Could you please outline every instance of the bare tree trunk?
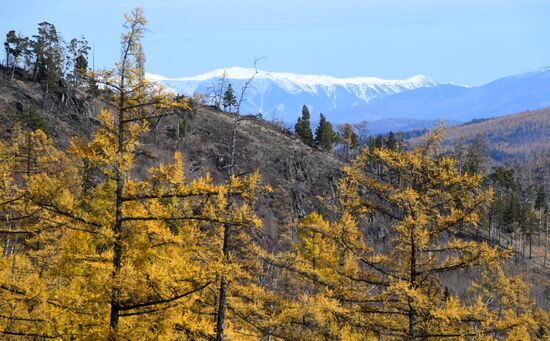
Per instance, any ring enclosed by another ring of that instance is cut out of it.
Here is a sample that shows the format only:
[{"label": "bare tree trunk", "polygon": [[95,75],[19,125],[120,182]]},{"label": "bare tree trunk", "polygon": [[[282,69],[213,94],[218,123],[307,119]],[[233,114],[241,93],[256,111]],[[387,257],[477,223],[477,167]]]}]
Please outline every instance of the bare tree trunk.
[{"label": "bare tree trunk", "polygon": [[[216,341],[222,341],[224,337],[225,316],[227,296],[228,284],[225,274],[222,274],[220,284],[218,304],[218,309],[216,323]],[[239,114],[238,110],[234,115],[230,151],[228,174],[229,179],[234,175],[235,155],[237,136],[238,120]],[[225,265],[229,261],[230,243],[232,224],[229,222],[224,225],[223,256]],[[231,194],[229,193],[227,208],[227,212],[231,212],[233,202],[232,204]]]},{"label": "bare tree trunk", "polygon": [[538,245],[541,245],[541,233],[543,225],[543,219],[542,221],[543,216],[543,212],[541,207],[539,210],[539,220],[538,237]]},{"label": "bare tree trunk", "polygon": [[[110,326],[113,340],[118,340],[117,334],[119,321],[120,308],[120,288],[116,283],[116,279],[121,269],[122,259],[122,206],[123,202],[122,198],[124,189],[124,180],[117,166],[116,173],[116,180],[117,186],[116,191],[115,218],[115,222],[113,226],[114,237],[113,254],[113,268],[112,272],[113,286],[111,291],[110,314]],[[131,45],[131,42],[128,42],[123,55],[121,68],[120,97],[118,105],[118,155],[120,164],[118,166],[121,166],[124,159],[124,108],[126,105],[125,88],[126,84],[126,64]]]},{"label": "bare tree trunk", "polygon": [[[114,236],[113,255],[113,267],[112,276],[114,283],[116,282],[116,278],[121,269],[122,251],[122,243],[121,239],[122,225],[122,197],[124,186],[123,180],[119,170],[117,169],[116,179],[117,185],[116,192],[115,223],[113,227]],[[116,334],[118,327],[120,307],[119,299],[120,293],[120,288],[115,284],[113,284],[111,295],[110,309],[110,327],[114,334],[113,338],[116,340]],[[124,131],[123,126],[123,111],[120,109],[119,116],[119,120],[118,139],[120,159],[122,160],[123,154]]]},{"label": "bare tree trunk", "polygon": [[519,239],[519,250],[521,259],[525,258],[524,257],[524,236],[523,232],[520,232]]},{"label": "bare tree trunk", "polygon": [[12,67],[10,80],[13,81],[14,77],[15,70],[17,62],[17,59],[14,55],[13,63]]},{"label": "bare tree trunk", "polygon": [[529,259],[533,259],[533,238],[531,234],[529,234]]},{"label": "bare tree trunk", "polygon": [[[414,234],[411,229],[411,235],[410,239],[411,245],[411,250],[410,273],[410,283],[411,287],[416,287],[416,270],[417,272],[416,265],[417,267],[416,260],[416,246],[414,238]],[[411,304],[410,299],[409,300],[409,311],[408,315],[409,321],[409,340],[416,340],[416,335],[417,313],[415,309]]]},{"label": "bare tree trunk", "polygon": [[493,245],[493,214],[491,211],[489,214],[489,244]]},{"label": "bare tree trunk", "polygon": [[6,70],[10,69],[9,68],[9,54],[10,56],[8,48],[5,49],[6,53]]},{"label": "bare tree trunk", "polygon": [[545,234],[546,234],[545,239],[544,258],[544,260],[543,265],[546,266],[547,255],[548,243],[548,226],[549,228],[548,219],[548,214],[546,214],[545,225],[546,225],[546,229]]},{"label": "bare tree trunk", "polygon": [[[246,81],[243,86],[237,107],[234,116],[232,133],[230,151],[230,157],[228,171],[229,179],[234,175],[235,159],[237,136],[237,132],[242,102],[246,91],[258,72],[256,68],[257,60],[253,63],[256,71],[252,77]],[[216,341],[222,341],[224,338],[225,316],[228,286],[228,282],[225,274],[222,274],[220,283],[218,309],[216,319]],[[230,243],[232,224],[229,222],[224,225],[223,255],[225,265],[229,261]],[[231,211],[233,203],[231,197],[231,193],[229,193],[228,203],[227,207],[229,212]]]}]

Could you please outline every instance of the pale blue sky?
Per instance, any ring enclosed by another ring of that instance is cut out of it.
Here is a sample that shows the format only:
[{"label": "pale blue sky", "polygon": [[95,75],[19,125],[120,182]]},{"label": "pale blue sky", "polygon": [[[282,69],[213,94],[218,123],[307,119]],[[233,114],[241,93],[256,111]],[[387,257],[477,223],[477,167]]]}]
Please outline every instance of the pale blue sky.
[{"label": "pale blue sky", "polygon": [[0,9],[0,34],[4,35],[10,29],[20,30],[27,35],[34,34],[37,22],[48,21],[55,24],[66,40],[84,34],[95,47],[95,66],[99,68],[112,65],[119,55],[118,39],[123,21],[122,14],[142,5],[150,22],[145,44],[148,71],[171,77],[182,77],[230,66],[250,66],[255,56],[268,56],[260,65],[265,70],[345,76],[374,76],[384,78],[403,78],[421,73],[440,81],[471,85],[478,85],[500,77],[550,65],[550,1],[546,0],[376,0],[333,0],[280,0],[274,1],[252,0],[146,0],[140,1],[118,0],[58,0],[27,0],[11,1],[3,0]]}]

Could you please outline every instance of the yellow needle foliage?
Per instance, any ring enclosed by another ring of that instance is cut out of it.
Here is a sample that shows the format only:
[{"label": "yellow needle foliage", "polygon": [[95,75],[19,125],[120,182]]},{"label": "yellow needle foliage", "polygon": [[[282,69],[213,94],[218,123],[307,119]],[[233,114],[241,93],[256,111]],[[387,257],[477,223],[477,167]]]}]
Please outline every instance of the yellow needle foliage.
[{"label": "yellow needle foliage", "polygon": [[[137,151],[140,147],[140,138],[149,131],[149,122],[188,108],[185,101],[175,101],[172,95],[143,78],[141,38],[146,20],[138,8],[127,16],[127,31],[122,36],[122,57],[116,69],[95,75],[111,98],[112,107],[103,110],[98,117],[99,126],[90,141],[73,141],[67,154],[57,150],[43,132],[16,132],[11,142],[0,145],[0,153],[8,156],[1,166],[0,200],[3,230],[8,234],[0,275],[0,334],[66,339],[159,339],[208,339],[214,334],[215,295],[213,286],[222,273],[231,273],[230,280],[243,274],[245,266],[235,263],[229,271],[222,256],[223,225],[229,221],[235,226],[254,229],[261,225],[252,208],[258,192],[262,189],[257,172],[245,178],[232,177],[226,184],[215,184],[209,175],[190,181],[185,178],[182,155],[176,152],[172,162],[150,169],[145,177],[136,176]],[[236,236],[236,242],[251,244],[249,240]],[[14,247],[20,234],[19,248]]]},{"label": "yellow needle foliage", "polygon": [[[279,316],[280,332],[294,339],[309,339],[318,338],[356,340],[375,339],[498,339],[505,338],[535,339],[539,330],[533,317],[535,313],[528,289],[519,279],[509,279],[504,274],[500,263],[508,254],[473,239],[477,223],[492,198],[492,190],[483,188],[479,174],[460,174],[455,161],[437,152],[443,129],[439,128],[430,134],[424,144],[409,151],[382,149],[365,149],[346,167],[339,188],[340,193],[339,218],[333,222],[326,221],[319,214],[313,213],[303,219],[298,230],[294,251],[272,261],[291,275],[292,290],[305,292]],[[453,285],[443,279],[459,272],[468,272],[475,281],[469,283],[469,290],[459,293],[447,288]],[[391,226],[384,238],[374,242],[376,225]]]},{"label": "yellow needle foliage", "polygon": [[[473,232],[491,200],[493,191],[482,187],[481,175],[460,172],[455,161],[438,151],[443,129],[436,129],[423,144],[411,150],[365,149],[343,170],[334,222],[314,212],[304,218],[296,228],[285,231],[283,249],[267,253],[262,247],[261,223],[253,209],[259,193],[270,189],[261,184],[258,172],[244,177],[230,176],[223,184],[215,183],[208,174],[190,181],[184,174],[183,156],[177,151],[169,162],[160,163],[140,176],[139,155],[142,138],[157,121],[189,107],[187,101],[178,99],[144,78],[144,57],[141,41],[147,21],[139,7],[126,17],[126,30],[121,36],[121,59],[114,69],[92,75],[111,104],[97,115],[98,127],[89,140],[73,140],[66,152],[58,150],[44,132],[14,128],[10,141],[0,142],[0,233],[2,240],[0,263],[0,334],[3,338],[81,340],[210,340],[214,338],[233,340],[390,340],[394,339],[525,340],[548,337],[549,315],[534,310],[527,286],[518,278],[507,278],[500,262],[510,253],[476,240]],[[467,288],[453,286],[453,277],[463,273]]]}]

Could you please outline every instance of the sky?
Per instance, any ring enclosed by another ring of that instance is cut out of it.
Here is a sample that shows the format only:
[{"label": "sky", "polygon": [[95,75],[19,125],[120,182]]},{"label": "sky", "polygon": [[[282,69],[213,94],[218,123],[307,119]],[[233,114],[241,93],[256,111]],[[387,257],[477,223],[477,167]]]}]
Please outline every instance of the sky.
[{"label": "sky", "polygon": [[260,69],[275,72],[290,72],[306,74],[321,74],[339,77],[370,76],[391,79],[402,79],[421,73],[441,82],[452,82],[464,85],[480,85],[504,76],[520,73],[550,65],[550,0],[465,0],[453,1],[431,0],[269,0],[144,0],[140,1],[118,0],[0,0],[0,32],[2,36],[13,28],[27,36],[35,33],[37,23],[47,21],[55,25],[66,41],[84,35],[93,47],[95,68],[111,67],[120,55],[119,35],[123,29],[123,14],[138,6],[143,8],[150,24],[144,42],[147,71],[169,77],[184,77],[232,66],[251,67],[255,58],[266,57],[259,64]]}]

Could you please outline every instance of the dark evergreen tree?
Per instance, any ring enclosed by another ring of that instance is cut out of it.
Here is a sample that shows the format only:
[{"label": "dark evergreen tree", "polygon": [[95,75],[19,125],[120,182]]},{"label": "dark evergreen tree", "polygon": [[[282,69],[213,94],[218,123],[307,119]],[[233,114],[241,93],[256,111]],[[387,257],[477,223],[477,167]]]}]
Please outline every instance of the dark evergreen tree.
[{"label": "dark evergreen tree", "polygon": [[515,191],[518,186],[516,179],[514,170],[510,168],[506,167],[499,166],[495,168],[493,173],[488,176],[489,180],[494,184],[503,190],[510,191]]},{"label": "dark evergreen tree", "polygon": [[504,221],[500,222],[508,228],[508,232],[512,232],[515,228],[517,223],[521,221],[522,213],[522,206],[520,201],[517,195],[513,194],[508,197],[505,208],[503,216]]},{"label": "dark evergreen tree", "polygon": [[540,185],[538,188],[535,203],[535,208],[538,210],[545,211],[548,209],[547,200],[547,196],[543,185]]},{"label": "dark evergreen tree", "polygon": [[366,145],[372,150],[375,149],[380,149],[386,146],[386,141],[383,135],[378,135],[374,136],[370,136],[368,137]]},{"label": "dark evergreen tree", "polygon": [[[531,206],[523,202],[522,205],[520,220],[518,223],[524,236],[526,235],[529,246],[529,258],[532,258],[532,245],[533,237],[537,230],[539,223],[536,213]],[[523,247],[523,254],[525,257],[525,250]]]},{"label": "dark evergreen tree", "polygon": [[69,55],[67,59],[67,77],[71,80],[73,85],[77,87],[81,84],[80,80],[85,78],[88,67],[88,62],[87,58],[90,48],[87,40],[83,37],[80,39],[73,38],[67,46],[67,51]]},{"label": "dark evergreen tree", "polygon": [[61,39],[54,25],[47,22],[38,23],[38,34],[32,37],[35,39],[31,42],[32,50],[34,55],[33,72],[33,79],[40,81],[48,88],[57,87],[59,80],[63,75],[63,66],[64,52],[61,43]]},{"label": "dark evergreen tree", "polygon": [[316,144],[326,151],[331,151],[336,134],[333,129],[331,124],[321,112],[320,117],[320,121],[315,133],[315,140]]},{"label": "dark evergreen tree", "polygon": [[230,82],[224,94],[223,99],[223,103],[224,111],[230,111],[233,106],[237,105],[237,100],[234,94],[233,88],[231,83]]},{"label": "dark evergreen tree", "polygon": [[301,138],[303,142],[309,145],[313,145],[313,136],[310,124],[310,113],[308,108],[305,104],[302,109],[302,113],[301,117],[299,117],[297,122],[295,126],[295,131],[297,135]]},{"label": "dark evergreen tree", "polygon": [[[19,57],[29,53],[28,51],[29,43],[29,38],[21,36],[16,34],[14,30],[10,30],[6,35],[6,39],[4,45],[6,52],[6,68],[11,68],[11,78],[13,81],[15,70],[20,60]],[[11,67],[10,64],[10,55],[11,57]]]},{"label": "dark evergreen tree", "polygon": [[391,150],[396,151],[398,150],[398,142],[395,135],[393,131],[389,131],[386,143],[386,147]]}]

